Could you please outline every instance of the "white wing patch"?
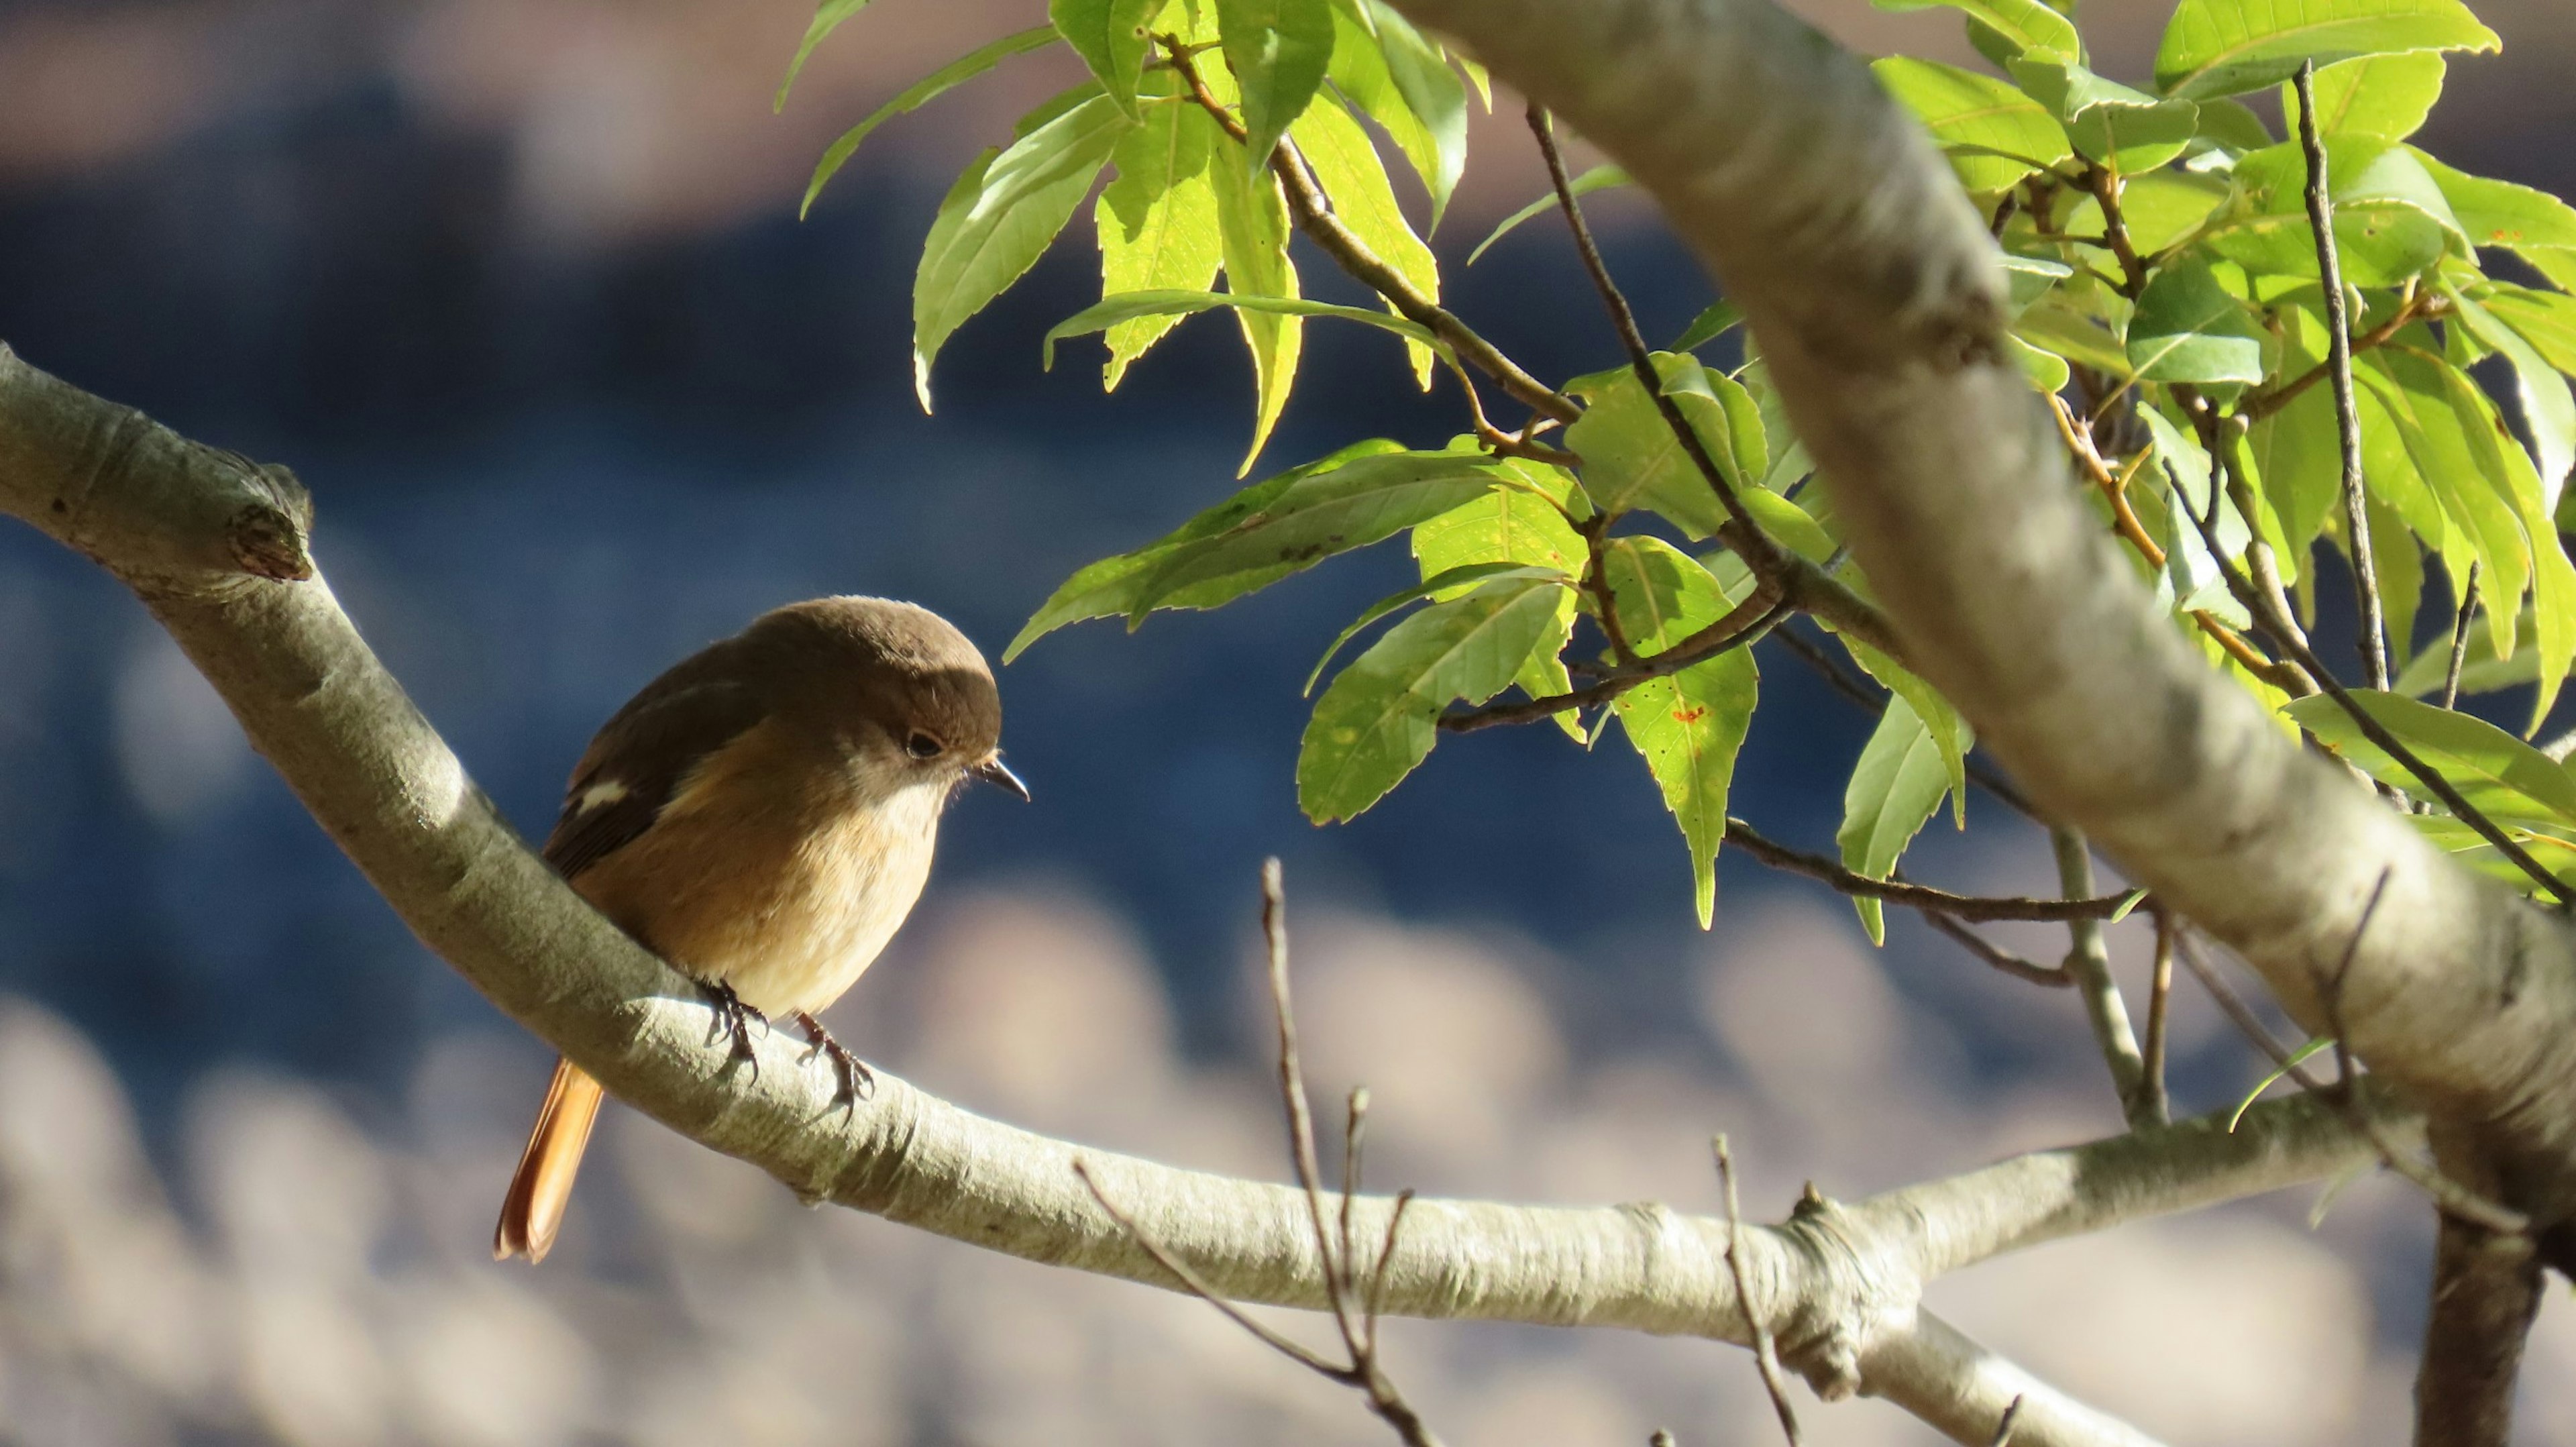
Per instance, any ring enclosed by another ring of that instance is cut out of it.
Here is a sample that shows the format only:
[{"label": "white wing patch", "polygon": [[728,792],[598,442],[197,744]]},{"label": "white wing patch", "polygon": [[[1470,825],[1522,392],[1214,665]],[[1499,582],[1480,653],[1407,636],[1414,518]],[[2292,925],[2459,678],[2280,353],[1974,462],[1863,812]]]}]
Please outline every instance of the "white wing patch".
[{"label": "white wing patch", "polygon": [[580,814],[616,803],[628,797],[630,790],[624,783],[614,780],[603,780],[588,787],[576,797],[573,813]]}]

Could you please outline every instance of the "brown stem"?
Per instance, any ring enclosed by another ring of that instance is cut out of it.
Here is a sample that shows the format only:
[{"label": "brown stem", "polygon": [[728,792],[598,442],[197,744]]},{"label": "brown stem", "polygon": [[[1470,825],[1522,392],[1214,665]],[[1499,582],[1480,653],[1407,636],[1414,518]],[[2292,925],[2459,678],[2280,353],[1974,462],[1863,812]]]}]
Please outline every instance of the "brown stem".
[{"label": "brown stem", "polygon": [[2110,919],[2132,905],[2135,892],[2080,898],[1983,897],[1962,895],[1897,879],[1881,880],[1858,873],[1827,857],[1797,850],[1767,838],[1740,819],[1729,817],[1724,839],[1767,865],[1818,880],[1847,895],[1870,898],[1964,921],[2028,921],[2061,922]]}]

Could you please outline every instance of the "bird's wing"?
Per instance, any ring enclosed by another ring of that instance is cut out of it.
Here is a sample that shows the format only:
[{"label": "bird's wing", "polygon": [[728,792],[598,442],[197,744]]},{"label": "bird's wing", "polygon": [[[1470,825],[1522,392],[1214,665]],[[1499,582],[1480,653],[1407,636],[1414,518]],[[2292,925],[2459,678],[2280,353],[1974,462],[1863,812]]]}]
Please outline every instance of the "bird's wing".
[{"label": "bird's wing", "polygon": [[568,881],[647,830],[698,763],[760,721],[769,708],[760,691],[728,676],[727,644],[719,644],[675,666],[639,693],[600,729],[573,773],[559,819],[542,855]]}]

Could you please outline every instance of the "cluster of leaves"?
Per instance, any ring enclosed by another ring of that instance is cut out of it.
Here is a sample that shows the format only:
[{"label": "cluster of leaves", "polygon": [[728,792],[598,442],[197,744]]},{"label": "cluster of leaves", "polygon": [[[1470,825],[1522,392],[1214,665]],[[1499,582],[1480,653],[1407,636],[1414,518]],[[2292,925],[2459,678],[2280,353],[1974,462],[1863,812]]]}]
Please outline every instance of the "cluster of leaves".
[{"label": "cluster of leaves", "polygon": [[[2145,92],[2092,73],[2068,0],[1875,0],[1884,9],[1957,8],[1994,74],[1901,57],[1876,62],[1880,80],[1941,142],[2006,251],[2021,359],[2101,475],[2096,503],[2215,662],[2365,768],[2394,768],[2319,700],[2284,697],[2243,633],[2252,621],[2224,574],[2258,556],[2312,615],[2317,546],[2349,549],[2333,389],[2322,385],[2329,327],[2296,133],[2282,140],[2242,101],[2311,62],[2356,344],[2370,546],[2396,649],[2397,683],[2368,703],[2388,728],[2462,775],[2518,836],[2576,842],[2576,785],[2556,762],[2503,731],[2418,699],[2442,687],[2450,647],[2412,648],[2430,556],[2459,598],[2475,566],[2486,617],[2463,688],[2538,683],[2535,728],[2576,656],[2576,578],[2553,526],[2576,445],[2576,210],[2533,190],[2460,174],[2406,143],[2441,90],[2447,53],[2497,45],[2459,0],[2181,0]],[[1471,410],[1475,433],[1431,452],[1368,440],[1248,486],[1158,540],[1080,570],[1029,621],[1005,657],[1065,623],[1218,606],[1335,556],[1407,533],[1421,581],[1365,610],[1319,662],[1392,617],[1316,699],[1296,773],[1302,807],[1320,823],[1359,815],[1427,757],[1448,714],[1518,689],[1586,747],[1616,721],[1650,771],[1688,842],[1705,924],[1731,773],[1759,695],[1751,649],[1725,648],[1673,669],[1644,666],[1729,616],[1764,584],[1735,548],[1748,527],[1867,598],[1749,339],[1732,373],[1695,355],[1737,320],[1721,302],[1649,362],[1538,388],[1537,417],[1508,435]],[[923,406],[944,340],[1027,271],[1092,194],[1104,298],[1046,336],[1105,335],[1107,388],[1187,314],[1230,309],[1254,363],[1251,469],[1294,383],[1306,319],[1350,320],[1392,333],[1390,378],[1485,370],[1530,403],[1438,302],[1440,266],[1427,241],[1464,166],[1468,110],[1486,78],[1376,0],[1050,0],[1049,24],[1002,38],[926,77],[850,130],[821,159],[807,203],[877,125],[1020,53],[1063,43],[1089,72],[966,167],[940,207],[916,275],[914,357]],[[1849,868],[1882,879],[1946,799],[1963,827],[1969,729],[1937,691],[1864,642],[1840,642],[1888,696],[1848,788],[1840,843]],[[1325,253],[1382,292],[1385,311],[1304,300],[1288,240],[1297,227],[1333,233]],[[2512,380],[2520,438],[2468,369],[2492,357]],[[865,3],[823,0],[796,63]],[[2490,278],[2480,248],[2513,252],[2546,287]],[[2424,827],[2463,853],[2487,847],[2454,820],[2433,814]],[[1427,201],[1420,230],[1398,199],[1391,158]],[[1626,181],[1605,166],[1572,182],[1575,194]],[[1551,195],[1505,220],[1495,237],[1558,203]],[[1577,674],[1622,685],[1575,699]]]}]

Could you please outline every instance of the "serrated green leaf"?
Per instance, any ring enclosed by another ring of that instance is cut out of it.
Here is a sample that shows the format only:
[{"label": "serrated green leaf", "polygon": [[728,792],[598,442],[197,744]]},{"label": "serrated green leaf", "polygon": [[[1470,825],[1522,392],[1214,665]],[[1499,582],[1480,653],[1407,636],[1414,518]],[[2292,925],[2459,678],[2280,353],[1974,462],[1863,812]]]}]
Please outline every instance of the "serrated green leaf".
[{"label": "serrated green leaf", "polygon": [[[1413,231],[1398,204],[1379,154],[1358,122],[1337,105],[1311,105],[1289,132],[1343,225],[1427,299],[1437,302],[1441,292],[1438,264],[1431,250]],[[1426,341],[1407,343],[1418,383],[1425,391],[1431,386],[1434,351]]]},{"label": "serrated green leaf", "polygon": [[925,243],[914,286],[914,363],[916,391],[925,412],[930,410],[929,368],[948,336],[1026,272],[1059,233],[1132,123],[1106,96],[1095,95],[1039,127],[997,155],[989,151],[969,166],[942,204]]},{"label": "serrated green leaf", "polygon": [[1870,0],[1875,9],[1892,12],[1908,12],[1943,5],[1960,10],[1973,22],[1983,25],[2019,53],[2071,62],[2081,60],[2084,51],[2074,23],[2064,14],[2037,0]]},{"label": "serrated green leaf", "polygon": [[[1412,529],[1411,545],[1424,579],[1478,564],[1538,566],[1571,576],[1580,575],[1588,559],[1585,543],[1567,520],[1566,511],[1586,508],[1573,475],[1551,465],[1514,459],[1500,465],[1522,481],[1522,486],[1500,486]],[[1560,655],[1570,640],[1578,599],[1570,588],[1560,603],[1552,635],[1535,648],[1514,682],[1532,698],[1555,697],[1570,691],[1572,683]],[[1581,725],[1573,713],[1560,713],[1553,718],[1560,730],[1579,743],[1585,741]]]},{"label": "serrated green leaf", "polygon": [[1836,634],[1857,665],[1908,705],[1929,734],[1940,757],[1954,804],[1954,823],[1965,828],[1965,760],[1974,745],[1974,732],[1948,701],[1927,682],[1880,651],[1845,634]]},{"label": "serrated green leaf", "polygon": [[1301,743],[1297,777],[1301,809],[1318,824],[1349,819],[1368,809],[1425,758],[1437,741],[1436,717],[1452,700],[1479,704],[1508,685],[1548,631],[1563,587],[1545,579],[1517,578],[1491,582],[1462,597],[1424,607],[1398,624],[1336,676],[1316,706]]},{"label": "serrated green leaf", "polygon": [[1744,318],[1741,308],[1731,301],[1719,300],[1703,310],[1674,342],[1671,350],[1678,353],[1692,352],[1742,323]]},{"label": "serrated green leaf", "polygon": [[[2367,56],[2319,68],[2312,79],[2318,102],[2319,131],[2322,136],[2355,135],[2393,142],[2402,140],[2420,129],[2442,92],[2447,63],[2438,52],[2408,52]],[[2287,130],[2293,137],[2300,135],[2300,106],[2295,85],[2284,82],[2279,91]]]},{"label": "serrated green leaf", "polygon": [[1436,340],[1428,330],[1402,317],[1365,309],[1294,298],[1173,290],[1132,292],[1111,296],[1054,326],[1043,339],[1043,367],[1051,369],[1055,345],[1065,338],[1101,331],[1140,317],[1185,316],[1212,309],[1228,308],[1280,316],[1338,318],[1385,330],[1427,346]]},{"label": "serrated green leaf", "polygon": [[[2501,881],[2527,895],[2538,895],[2539,887],[2519,865],[2507,858],[2469,825],[2444,813],[2406,816],[2427,838],[2462,864]],[[2576,884],[2576,843],[2555,832],[2545,832],[2506,824],[2502,830],[2553,875]]]},{"label": "serrated green leaf", "polygon": [[[1213,147],[1209,171],[1217,201],[1219,235],[1228,292],[1239,295],[1295,299],[1299,294],[1297,273],[1288,253],[1289,224],[1285,202],[1274,174],[1241,145]],[[1302,320],[1296,316],[1238,308],[1236,315],[1255,367],[1256,411],[1253,438],[1237,475],[1248,473],[1268,439],[1292,390],[1302,350]]]},{"label": "serrated green leaf", "polygon": [[[2531,559],[2516,508],[2503,494],[2484,460],[2495,450],[2485,425],[2467,423],[2454,403],[2449,378],[2457,374],[2439,359],[2405,346],[2383,346],[2355,357],[2355,378],[2383,410],[2414,474],[2438,503],[2442,517],[2459,532],[2482,567],[2484,593],[2497,600],[2518,600],[2532,579]],[[2498,654],[2511,655],[2517,618],[2515,608],[2499,605],[2485,611]],[[2380,478],[2366,465],[2366,475],[2375,487]],[[2392,495],[2391,502],[2405,512],[2405,504]]]},{"label": "serrated green leaf", "polygon": [[1102,85],[1105,94],[1133,119],[1142,119],[1137,97],[1148,45],[1145,27],[1164,0],[1049,0],[1048,11],[1051,24]]},{"label": "serrated green leaf", "polygon": [[2500,180],[2470,176],[2410,147],[2409,151],[2434,179],[2472,246],[2513,251],[2562,287],[2576,279],[2576,207],[2544,192]]},{"label": "serrated green leaf", "polygon": [[2309,58],[2324,66],[2360,56],[2418,51],[2497,50],[2501,42],[2457,0],[2270,0],[2259,5],[2240,0],[2181,0],[2166,30],[2154,64],[2158,91],[2193,98],[2243,93],[2287,79]]},{"label": "serrated green leaf", "polygon": [[2482,304],[2501,321],[2512,328],[2562,374],[2576,374],[2576,297],[2554,292],[2499,284],[2481,294]]},{"label": "serrated green leaf", "polygon": [[1273,148],[1314,97],[1323,80],[1335,40],[1329,0],[1215,0],[1223,54],[1236,80],[1247,138],[1244,144],[1256,163],[1266,163]]},{"label": "serrated green leaf", "polygon": [[[1695,538],[1713,534],[1728,518],[1723,505],[1634,373],[1624,367],[1567,382],[1565,389],[1587,401],[1585,415],[1566,430],[1566,444],[1584,459],[1583,476],[1586,490],[1597,505],[1612,513],[1650,507]],[[1737,382],[1710,373],[1687,354],[1655,353],[1653,357],[1665,391],[1675,402],[1722,473],[1740,491],[1751,487],[1768,459],[1758,404]]]},{"label": "serrated green leaf", "polygon": [[1874,60],[1871,69],[1888,93],[1908,108],[1946,150],[1965,190],[1984,194],[2008,188],[2035,171],[2050,169],[2074,155],[2064,128],[2042,104],[2000,79],[1936,62],[1898,56]]},{"label": "serrated green leaf", "polygon": [[2266,333],[2244,305],[2217,280],[2208,261],[2189,259],[2156,272],[2139,298],[2126,341],[2126,356],[2135,376],[2152,381],[2200,383],[2257,383],[2264,379],[2263,348]]},{"label": "serrated green leaf", "polygon": [[865,7],[870,0],[821,0],[774,95],[773,111],[782,110],[790,90],[809,57],[834,30]]},{"label": "serrated green leaf", "polygon": [[[2465,235],[2435,180],[2407,148],[2364,136],[2341,136],[2327,139],[2329,187],[2335,210],[2334,228],[2346,284],[2362,288],[2393,286],[2426,270],[2443,256],[2455,237],[2465,246]],[[2319,276],[2314,237],[2305,209],[2306,161],[2294,141],[2244,156],[2234,168],[2242,199],[2210,222],[2202,237],[2214,250],[2254,273],[2314,279]]]},{"label": "serrated green leaf", "polygon": [[[1950,786],[1941,755],[1930,730],[1900,694],[1889,701],[1847,785],[1843,821],[1836,838],[1846,867],[1871,878],[1884,879],[1892,872],[1908,844],[1937,811]],[[1874,944],[1885,942],[1881,901],[1856,897],[1854,903]]]},{"label": "serrated green leaf", "polygon": [[[1377,124],[1397,148],[1428,192],[1437,192],[1445,164],[1441,147],[1408,105],[1391,76],[1366,0],[1337,0],[1333,7],[1336,41],[1327,72],[1329,86],[1347,111]],[[1456,141],[1463,147],[1465,117],[1461,116]]]},{"label": "serrated green leaf", "polygon": [[2571,466],[2576,466],[2576,395],[2571,395],[2567,381],[2527,340],[2445,279],[2440,284],[2464,330],[2507,359],[2515,374],[2523,419],[2530,436],[2544,513],[2554,511]]},{"label": "serrated green leaf", "polygon": [[1458,596],[1485,582],[1503,578],[1552,579],[1568,582],[1561,570],[1502,562],[1481,562],[1450,568],[1378,600],[1336,636],[1317,662],[1301,688],[1301,697],[1311,695],[1315,684],[1344,645],[1374,623],[1405,606],[1446,592]]},{"label": "serrated green leaf", "polygon": [[[1507,217],[1470,251],[1466,264],[1472,266],[1487,250],[1504,236],[1529,220],[1545,212],[1556,210],[1561,203],[1552,191],[1526,204]],[[1569,190],[1578,197],[1603,189],[1631,185],[1627,172],[1616,165],[1605,163],[1590,168],[1570,181]]]},{"label": "serrated green leaf", "polygon": [[[1686,841],[1692,857],[1697,915],[1703,929],[1711,924],[1714,898],[1714,863],[1726,830],[1726,804],[1733,766],[1757,702],[1758,674],[1750,649],[1738,647],[1713,656],[1666,678],[1649,680],[1618,696],[1611,710],[1649,770]],[[1714,577],[1696,561],[1651,536],[1616,539],[1605,552],[1604,568],[1624,631],[1634,649],[1649,654],[1671,649],[1724,616],[1729,606]]]},{"label": "serrated green leaf", "polygon": [[2022,90],[2059,119],[2075,149],[2125,175],[2147,173],[2177,157],[2199,131],[2197,107],[2188,100],[2160,99],[2108,80],[2073,62],[2028,56],[2013,59],[2007,67]]},{"label": "serrated green leaf", "polygon": [[[1214,145],[1228,143],[1212,118],[1196,105],[1164,104],[1147,107],[1142,124],[1122,138],[1113,155],[1117,176],[1104,188],[1095,209],[1095,227],[1102,256],[1102,296],[1163,291],[1207,291],[1222,263],[1214,185],[1207,171]],[[1104,339],[1109,354],[1103,375],[1104,391],[1113,390],[1130,364],[1178,323],[1180,313],[1141,316],[1110,325]]]},{"label": "serrated green leaf", "polygon": [[911,111],[964,82],[993,68],[1003,59],[1048,45],[1056,38],[1051,26],[1039,26],[1010,35],[983,46],[914,83],[836,139],[826,150],[817,165],[800,204],[800,218],[808,212],[821,189],[842,168],[869,134],[889,118]]},{"label": "serrated green leaf", "polygon": [[[1404,453],[1399,443],[1370,438],[1243,489],[1227,501],[1200,512],[1173,532],[1139,549],[1095,562],[1077,571],[1043,604],[1003,652],[1006,665],[1037,639],[1069,623],[1100,617],[1132,617],[1146,597],[1146,590],[1164,564],[1189,545],[1224,536],[1266,512],[1285,493],[1300,482],[1359,461]],[[1240,577],[1220,577],[1199,588],[1168,591],[1150,606],[1165,608],[1210,608],[1298,570],[1303,564],[1283,563],[1246,586]]]},{"label": "serrated green leaf", "polygon": [[1441,51],[1400,14],[1379,0],[1359,0],[1369,13],[1388,78],[1406,110],[1415,118],[1432,150],[1432,168],[1421,173],[1432,202],[1431,228],[1436,231],[1465,164],[1467,137],[1467,108],[1464,90]]},{"label": "serrated green leaf", "polygon": [[[2538,659],[2538,687],[2528,729],[2536,732],[2551,711],[2576,654],[2576,564],[2571,564],[2550,518],[2547,495],[2528,455],[2513,439],[2494,403],[2465,374],[2449,366],[2440,367],[2448,399],[2485,480],[2512,510],[2530,550],[2533,630]],[[2519,594],[2498,594],[2500,600]]]},{"label": "serrated green leaf", "polygon": [[[2396,693],[2350,689],[2350,696],[2367,714],[2455,788],[2474,807],[2494,820],[2561,825],[2576,823],[2576,775],[2511,734],[2469,714],[2447,710]],[[2333,751],[2375,778],[2421,795],[2422,786],[2411,773],[2366,738],[2333,699],[2321,694],[2290,702],[2283,710]]]}]

